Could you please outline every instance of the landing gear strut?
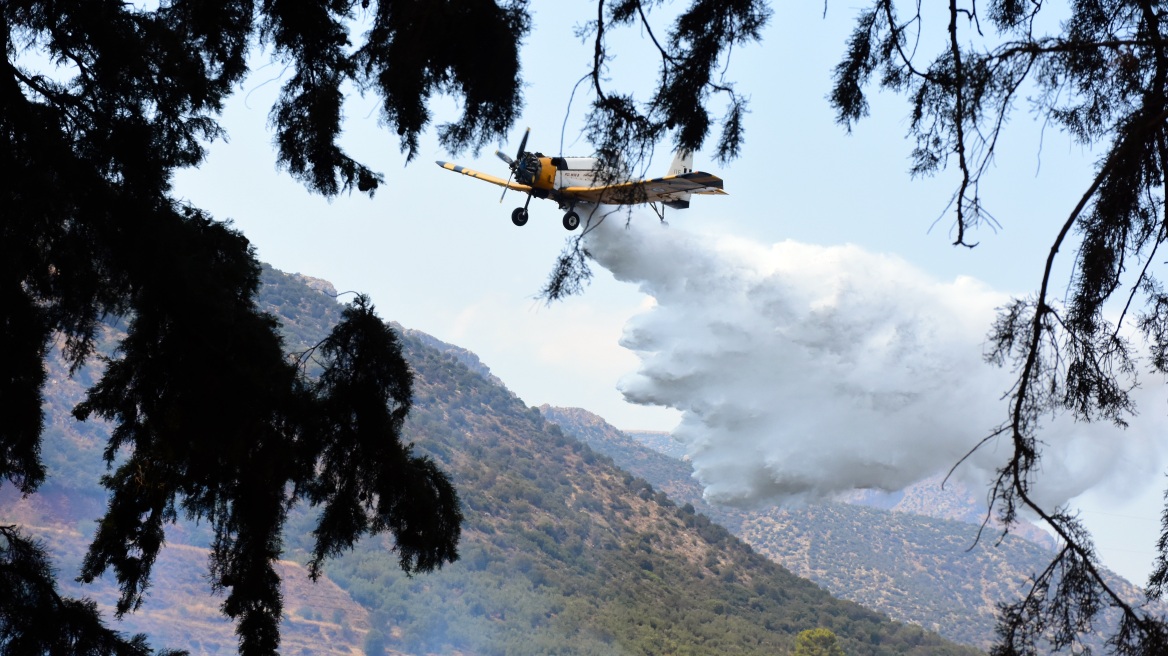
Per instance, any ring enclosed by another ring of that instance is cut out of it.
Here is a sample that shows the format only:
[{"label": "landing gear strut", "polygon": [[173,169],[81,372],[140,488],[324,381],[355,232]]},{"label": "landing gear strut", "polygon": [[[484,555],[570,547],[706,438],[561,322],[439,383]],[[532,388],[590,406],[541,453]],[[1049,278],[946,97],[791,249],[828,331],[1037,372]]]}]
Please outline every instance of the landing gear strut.
[{"label": "landing gear strut", "polygon": [[522,226],[526,224],[529,217],[527,209],[531,199],[531,195],[529,193],[523,207],[516,208],[512,213],[511,218],[513,223],[517,226]]},{"label": "landing gear strut", "polygon": [[570,210],[563,216],[563,225],[566,230],[573,231],[580,225],[580,217],[575,211]]}]

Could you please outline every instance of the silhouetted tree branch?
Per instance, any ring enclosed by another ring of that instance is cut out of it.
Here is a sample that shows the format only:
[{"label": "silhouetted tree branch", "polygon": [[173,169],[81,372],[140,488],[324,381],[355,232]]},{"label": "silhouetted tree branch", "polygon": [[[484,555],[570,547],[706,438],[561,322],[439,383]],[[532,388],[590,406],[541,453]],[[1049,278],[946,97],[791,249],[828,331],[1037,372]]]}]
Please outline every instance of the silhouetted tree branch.
[{"label": "silhouetted tree branch", "polygon": [[[923,3],[911,3],[908,20],[900,20],[895,0],[877,0],[860,12],[844,57],[836,69],[832,100],[839,122],[849,128],[869,111],[864,89],[874,84],[908,96],[912,105],[909,133],[917,145],[912,154],[914,174],[936,174],[954,155],[961,178],[953,197],[957,245],[973,246],[968,235],[987,217],[978,191],[1004,125],[1023,87],[1030,93],[1030,110],[1042,120],[1063,128],[1075,141],[1104,150],[1095,176],[1061,224],[1049,251],[1037,294],[1002,307],[989,336],[988,361],[1017,371],[1006,422],[993,434],[1010,437],[1013,452],[993,483],[992,498],[1002,521],[1009,527],[1023,510],[1048,522],[1064,545],[1021,602],[1003,605],[996,655],[1034,654],[1043,640],[1055,648],[1074,646],[1104,608],[1119,609],[1120,623],[1108,642],[1118,655],[1152,655],[1168,651],[1168,623],[1118,595],[1105,581],[1090,536],[1078,518],[1060,509],[1044,508],[1033,496],[1034,479],[1042,457],[1041,420],[1065,411],[1084,421],[1106,420],[1121,428],[1135,408],[1131,396],[1138,361],[1123,325],[1137,297],[1146,307],[1133,321],[1149,350],[1152,372],[1168,374],[1168,304],[1153,257],[1168,234],[1166,208],[1168,147],[1168,55],[1165,51],[1164,2],[1074,2],[1057,35],[1039,35],[1034,27],[1046,3],[1011,0],[948,2],[946,46],[930,60],[905,44],[927,34]],[[1067,297],[1061,301],[1051,295],[1056,258],[1074,237],[1078,242]],[[1156,566],[1147,589],[1150,598],[1161,598],[1168,575],[1168,512]],[[1128,297],[1116,323],[1106,320],[1103,309],[1117,291]],[[1132,261],[1139,266],[1133,279],[1127,270]]]},{"label": "silhouetted tree branch", "polygon": [[[451,148],[476,147],[503,134],[521,107],[518,44],[528,28],[525,3],[377,3],[362,47],[350,48],[349,31],[361,3],[212,1],[173,0],[146,9],[130,3],[13,1],[1,5],[6,62],[0,74],[0,128],[4,218],[0,225],[0,336],[12,351],[0,380],[0,475],[30,495],[44,482],[42,390],[49,341],[62,334],[73,372],[94,355],[95,337],[104,317],[127,317],[129,331],[75,415],[103,417],[115,423],[107,448],[109,505],[83,563],[81,577],[89,582],[112,568],[121,590],[118,615],[141,606],[167,524],[182,516],[207,521],[212,529],[211,583],[225,593],[223,612],[236,620],[242,654],[274,654],[279,643],[280,583],[274,569],[288,508],[300,500],[322,506],[313,571],[364,534],[390,532],[404,571],[425,572],[456,559],[462,514],[457,496],[445,475],[399,440],[411,399],[410,376],[396,339],[361,296],[321,347],[322,378],[313,382],[285,355],[275,319],[256,309],[259,267],[247,238],[170,195],[173,172],[203,162],[207,141],[224,136],[217,116],[246,73],[249,53],[264,45],[292,72],[271,112],[279,163],[313,191],[329,196],[354,188],[372,194],[382,178],[339,148],[341,85],[350,82],[379,92],[385,123],[399,134],[408,160],[430,119],[427,103],[434,92],[455,94],[464,101],[461,119],[439,128],[440,139]],[[22,599],[19,580],[8,578],[0,592],[5,601]],[[109,636],[95,614],[76,630]],[[19,630],[20,615],[5,615],[3,631]],[[358,459],[365,467],[337,467],[344,458]],[[25,542],[14,532],[7,541],[18,551]],[[146,648],[137,638],[126,649]]]}]

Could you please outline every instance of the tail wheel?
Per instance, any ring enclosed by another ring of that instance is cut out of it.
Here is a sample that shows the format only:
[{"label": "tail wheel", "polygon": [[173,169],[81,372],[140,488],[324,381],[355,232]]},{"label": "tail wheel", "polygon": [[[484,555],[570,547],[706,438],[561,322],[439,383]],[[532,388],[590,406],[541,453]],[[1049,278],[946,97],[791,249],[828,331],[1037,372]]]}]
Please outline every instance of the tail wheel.
[{"label": "tail wheel", "polygon": [[512,211],[511,218],[512,222],[517,226],[524,226],[528,221],[528,212],[524,207],[519,207]]},{"label": "tail wheel", "polygon": [[568,211],[563,218],[563,225],[566,230],[573,231],[580,225],[580,217],[575,211]]}]

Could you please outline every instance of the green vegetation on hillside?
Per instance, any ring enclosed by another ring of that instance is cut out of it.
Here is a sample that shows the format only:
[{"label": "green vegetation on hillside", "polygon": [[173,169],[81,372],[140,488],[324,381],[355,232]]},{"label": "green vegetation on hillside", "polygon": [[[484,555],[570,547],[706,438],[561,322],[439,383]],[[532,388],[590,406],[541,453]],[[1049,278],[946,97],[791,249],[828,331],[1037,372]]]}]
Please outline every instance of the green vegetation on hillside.
[{"label": "green vegetation on hillside", "polygon": [[839,646],[837,637],[828,629],[820,628],[802,631],[797,637],[795,650],[792,656],[845,656],[843,651]]}]

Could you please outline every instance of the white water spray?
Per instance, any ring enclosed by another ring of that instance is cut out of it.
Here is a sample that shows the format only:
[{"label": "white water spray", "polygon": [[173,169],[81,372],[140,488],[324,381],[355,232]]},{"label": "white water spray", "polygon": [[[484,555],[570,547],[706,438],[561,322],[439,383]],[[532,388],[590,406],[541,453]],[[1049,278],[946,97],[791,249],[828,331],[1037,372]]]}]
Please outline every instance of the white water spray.
[{"label": "white water spray", "polygon": [[[996,308],[1008,298],[969,277],[941,283],[896,256],[874,254],[852,245],[825,247],[787,241],[767,246],[736,238],[698,236],[641,216],[626,229],[624,220],[607,220],[588,234],[585,245],[598,264],[655,299],[655,307],[629,320],[621,343],[641,357],[640,370],[622,380],[619,388],[630,402],[673,407],[684,415],[673,436],[682,441],[710,501],[743,505],[817,498],[857,488],[898,489],[952,466],[1006,417],[1007,407],[1000,397],[1010,384],[1010,374],[982,362],[983,345]],[[1127,431],[1058,418],[1043,434],[1048,441],[1037,487],[1045,504],[1059,504],[1119,472],[1126,479],[1155,480],[1161,458],[1154,435],[1166,427],[1162,412],[1155,412],[1156,432],[1137,422]],[[958,474],[983,484],[1010,453],[1006,442],[980,448]]]}]

